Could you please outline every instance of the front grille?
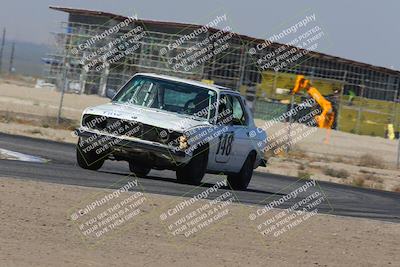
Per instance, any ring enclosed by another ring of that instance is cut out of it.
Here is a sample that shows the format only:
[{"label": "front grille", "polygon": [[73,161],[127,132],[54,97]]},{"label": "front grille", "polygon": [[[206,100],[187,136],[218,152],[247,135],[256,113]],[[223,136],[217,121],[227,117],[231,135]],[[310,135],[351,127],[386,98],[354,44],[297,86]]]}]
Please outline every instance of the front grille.
[{"label": "front grille", "polygon": [[97,115],[87,114],[85,116],[84,114],[82,121],[82,125],[88,128],[98,130],[102,130],[106,127],[107,123],[107,117]]},{"label": "front grille", "polygon": [[106,126],[103,130],[114,135],[121,136],[123,135],[132,137],[136,137],[140,138],[141,136],[142,128],[142,124],[139,123],[134,121],[129,121],[113,118],[107,118],[107,121]]},{"label": "front grille", "polygon": [[180,144],[177,140],[181,134],[177,132],[169,131],[169,130],[141,123],[140,122],[123,120],[117,118],[107,117],[96,115],[87,114],[83,116],[82,125],[89,128],[109,133],[118,136],[126,136],[139,138],[143,140],[151,141],[176,146]]}]

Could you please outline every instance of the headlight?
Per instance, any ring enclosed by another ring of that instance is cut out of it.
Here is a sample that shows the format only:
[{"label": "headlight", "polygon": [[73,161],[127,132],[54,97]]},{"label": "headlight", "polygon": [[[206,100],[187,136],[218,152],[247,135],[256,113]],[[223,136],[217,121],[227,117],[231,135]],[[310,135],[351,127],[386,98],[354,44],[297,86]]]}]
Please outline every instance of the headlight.
[{"label": "headlight", "polygon": [[184,150],[188,148],[189,147],[188,140],[187,136],[183,135],[178,138],[179,144],[179,148],[182,150]]}]

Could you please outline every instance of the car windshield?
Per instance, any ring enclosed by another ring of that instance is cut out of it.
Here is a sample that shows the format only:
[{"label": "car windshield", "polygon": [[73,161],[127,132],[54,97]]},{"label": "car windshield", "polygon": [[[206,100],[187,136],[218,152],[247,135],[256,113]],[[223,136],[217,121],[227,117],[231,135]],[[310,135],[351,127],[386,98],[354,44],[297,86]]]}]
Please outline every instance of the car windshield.
[{"label": "car windshield", "polygon": [[144,76],[136,76],[123,87],[113,99],[113,102],[120,103],[126,103],[178,113],[192,116],[203,119],[212,119],[215,113],[216,92],[205,88],[188,84],[150,77]]}]

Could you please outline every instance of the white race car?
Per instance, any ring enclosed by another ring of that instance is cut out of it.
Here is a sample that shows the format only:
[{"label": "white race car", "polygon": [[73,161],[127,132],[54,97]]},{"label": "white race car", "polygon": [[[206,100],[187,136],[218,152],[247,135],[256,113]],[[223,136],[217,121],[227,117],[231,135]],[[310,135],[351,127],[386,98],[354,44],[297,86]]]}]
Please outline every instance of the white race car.
[{"label": "white race car", "polygon": [[243,98],[239,93],[228,88],[180,78],[146,73],[137,73],[117,92],[107,89],[107,96],[112,99],[111,103],[85,109],[81,119],[81,126],[75,131],[79,136],[77,147],[77,161],[79,166],[86,169],[95,170],[100,169],[105,160],[121,160],[129,162],[130,171],[139,176],[146,176],[151,169],[168,169],[176,171],[178,181],[191,184],[199,184],[206,173],[226,174],[230,186],[235,189],[245,189],[249,184],[254,168],[265,164],[262,149],[266,144],[266,133],[255,126],[252,115]]}]

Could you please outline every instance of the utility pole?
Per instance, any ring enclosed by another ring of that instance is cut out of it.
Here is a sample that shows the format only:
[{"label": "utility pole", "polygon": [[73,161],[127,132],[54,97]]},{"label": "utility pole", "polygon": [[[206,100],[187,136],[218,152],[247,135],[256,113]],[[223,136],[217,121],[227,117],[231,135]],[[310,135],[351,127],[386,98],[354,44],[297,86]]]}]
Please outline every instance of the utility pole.
[{"label": "utility pole", "polygon": [[336,130],[340,130],[341,129],[340,125],[342,112],[342,106],[344,105],[343,100],[344,92],[344,88],[346,81],[347,71],[344,71],[344,74],[342,78],[342,82],[340,94],[339,100],[337,106],[336,123]]},{"label": "utility pole", "polygon": [[363,107],[363,101],[365,89],[365,76],[363,73],[362,78],[362,82],[360,86],[361,90],[360,93],[360,97],[358,113],[357,117],[356,126],[356,134],[360,134],[361,121],[362,117]]},{"label": "utility pole", "polygon": [[[397,154],[397,159],[396,164],[397,170],[400,166],[400,137],[398,132],[397,136],[398,138],[397,143],[398,141]],[[394,123],[395,127],[394,126],[395,132],[395,136],[396,134],[396,130],[397,132],[399,131],[399,127],[397,123],[397,117],[396,115],[396,119]],[[398,101],[396,98],[395,105],[395,114],[397,114]],[[395,137],[396,139],[396,136]]]},{"label": "utility pole", "polygon": [[12,74],[13,68],[14,57],[15,47],[15,42],[13,42],[12,45],[11,53],[10,57],[9,70],[9,74]]},{"label": "utility pole", "polygon": [[[57,117],[57,124],[59,124],[61,123],[61,119],[64,95],[68,88],[68,73],[70,68],[69,59],[69,51],[66,47],[65,49],[63,63],[64,68],[65,68],[63,73],[61,83],[62,81],[61,88],[61,92],[59,105]],[[68,44],[67,48],[71,47],[71,39],[73,38],[69,38]]]},{"label": "utility pole", "polygon": [[1,75],[2,67],[2,63],[3,53],[5,42],[6,33],[6,29],[4,27],[3,29],[2,40],[0,48],[0,73]]},{"label": "utility pole", "polygon": [[63,81],[61,89],[61,93],[59,105],[57,117],[57,121],[56,122],[58,126],[61,122],[61,114],[63,103],[64,95],[68,85],[68,79],[69,63],[68,64],[67,59],[65,56],[64,60],[64,64],[65,68],[63,75]]},{"label": "utility pole", "polygon": [[286,153],[288,153],[290,151],[291,147],[291,128],[293,121],[292,113],[294,109],[295,100],[295,96],[293,95],[291,95],[290,102],[289,120],[289,121],[287,137],[287,142]]}]

